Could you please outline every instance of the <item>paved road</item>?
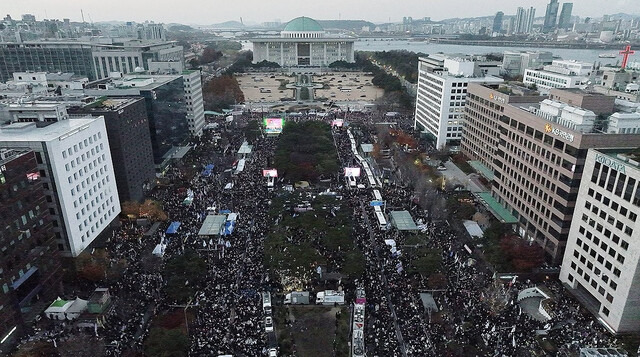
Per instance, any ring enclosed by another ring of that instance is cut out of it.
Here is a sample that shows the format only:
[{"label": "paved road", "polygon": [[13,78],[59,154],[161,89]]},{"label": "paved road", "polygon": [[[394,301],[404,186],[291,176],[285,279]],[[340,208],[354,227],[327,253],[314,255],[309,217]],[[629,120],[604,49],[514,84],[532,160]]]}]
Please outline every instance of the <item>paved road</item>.
[{"label": "paved road", "polygon": [[[395,309],[393,305],[389,290],[387,279],[383,267],[379,266],[381,277],[383,284],[389,308],[393,317],[396,335],[403,356],[407,357],[406,348],[404,340],[398,322],[398,320]],[[374,236],[373,229],[371,225],[366,211],[366,207],[361,200],[360,205],[361,209],[369,234],[371,244],[375,247],[374,249],[376,253],[377,261],[381,261],[380,252],[379,246],[377,244]]]}]

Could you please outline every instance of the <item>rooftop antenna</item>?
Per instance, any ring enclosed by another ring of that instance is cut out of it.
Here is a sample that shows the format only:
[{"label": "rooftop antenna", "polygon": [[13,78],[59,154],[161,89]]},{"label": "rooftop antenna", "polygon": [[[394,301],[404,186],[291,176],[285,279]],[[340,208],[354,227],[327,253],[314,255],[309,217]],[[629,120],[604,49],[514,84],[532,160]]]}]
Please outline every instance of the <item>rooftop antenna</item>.
[{"label": "rooftop antenna", "polygon": [[83,25],[85,23],[84,14],[83,15],[83,11],[81,8],[81,14]]},{"label": "rooftop antenna", "polygon": [[243,26],[244,25],[243,22],[243,20],[241,16],[240,18],[240,22]]}]

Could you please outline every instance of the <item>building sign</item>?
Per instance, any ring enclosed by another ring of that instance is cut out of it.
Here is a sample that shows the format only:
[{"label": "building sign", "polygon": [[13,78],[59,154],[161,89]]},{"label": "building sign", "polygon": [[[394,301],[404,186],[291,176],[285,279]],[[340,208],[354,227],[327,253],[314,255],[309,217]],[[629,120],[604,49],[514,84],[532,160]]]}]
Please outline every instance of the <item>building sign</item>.
[{"label": "building sign", "polygon": [[623,174],[625,173],[626,169],[625,165],[605,155],[596,154],[595,159],[595,161],[600,163]]},{"label": "building sign", "polygon": [[490,99],[498,102],[504,104],[506,103],[506,100],[504,98],[497,96],[492,93],[490,93]]},{"label": "building sign", "polygon": [[546,125],[545,123],[545,131],[546,133],[550,133],[560,137],[570,142],[574,142],[574,135],[570,133],[561,130],[557,128],[554,128],[551,124],[547,123]]}]

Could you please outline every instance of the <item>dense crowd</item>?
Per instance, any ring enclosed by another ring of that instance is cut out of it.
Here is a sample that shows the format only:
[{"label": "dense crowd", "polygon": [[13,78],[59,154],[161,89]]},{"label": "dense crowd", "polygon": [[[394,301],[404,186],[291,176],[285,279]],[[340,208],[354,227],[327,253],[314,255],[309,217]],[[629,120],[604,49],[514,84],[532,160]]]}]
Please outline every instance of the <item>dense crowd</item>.
[{"label": "dense crowd", "polygon": [[[194,317],[188,327],[190,356],[224,355],[251,356],[266,355],[268,348],[276,347],[276,341],[265,333],[260,292],[274,289],[263,266],[264,242],[272,226],[278,223],[267,214],[274,194],[266,189],[262,169],[269,167],[278,139],[259,136],[253,143],[253,155],[247,156],[245,170],[236,174],[226,171],[239,158],[234,152],[245,139],[241,129],[220,130],[226,141],[225,147],[214,146],[211,133],[196,143],[182,165],[170,168],[165,175],[173,185],[153,190],[152,198],[161,201],[170,221],[181,222],[177,234],[165,234],[168,222],[149,237],[141,238],[148,227],[139,227],[133,222],[125,222],[106,243],[112,266],[123,260],[128,261],[121,278],[108,284],[116,307],[98,331],[105,342],[107,355],[119,356],[127,349],[141,349],[153,316],[175,309],[189,309]],[[365,273],[357,283],[363,285],[367,295],[365,330],[366,353],[370,356],[438,356],[455,347],[459,351],[506,356],[529,355],[525,352],[539,349],[536,330],[546,330],[545,337],[559,346],[560,352],[575,353],[581,346],[601,347],[615,345],[615,341],[555,283],[546,284],[557,296],[557,313],[551,321],[539,321],[523,313],[517,302],[517,291],[532,285],[527,282],[515,281],[508,284],[494,284],[492,273],[484,263],[475,259],[462,247],[466,239],[450,226],[459,222],[431,222],[429,213],[413,203],[414,191],[393,181],[379,188],[387,206],[409,211],[414,219],[424,223],[425,245],[442,253],[440,272],[446,277],[446,287],[432,294],[442,312],[440,321],[432,321],[419,298],[419,284],[404,270],[410,251],[392,254],[384,240],[393,239],[400,248],[409,236],[404,233],[379,227],[369,203],[372,189],[349,188],[337,172],[330,186],[344,199],[354,217],[352,238],[365,257]],[[162,274],[165,262],[188,251],[195,251],[207,263],[204,282],[187,304],[170,300],[161,292],[170,277]],[[214,240],[199,239],[198,231],[211,206],[238,213],[237,225],[230,235]],[[358,166],[344,127],[332,130],[342,168]],[[347,119],[362,126],[361,136],[373,141],[374,124],[391,119],[374,114],[349,113]],[[147,265],[144,259],[158,242],[166,244],[163,261],[158,265]],[[56,325],[39,334],[43,339],[60,340],[69,335],[70,329]],[[197,174],[187,177],[182,169],[189,166],[199,169],[214,163],[214,175],[208,176]],[[412,123],[408,116],[394,116],[396,126],[409,131]],[[193,203],[184,206],[185,188],[193,195]],[[251,116],[238,118],[233,125],[242,127]],[[293,243],[304,233],[291,231]],[[294,120],[321,120],[311,115]],[[232,190],[223,189],[230,182],[235,183]],[[334,116],[320,118],[330,123]],[[328,267],[337,265],[329,259]]]}]

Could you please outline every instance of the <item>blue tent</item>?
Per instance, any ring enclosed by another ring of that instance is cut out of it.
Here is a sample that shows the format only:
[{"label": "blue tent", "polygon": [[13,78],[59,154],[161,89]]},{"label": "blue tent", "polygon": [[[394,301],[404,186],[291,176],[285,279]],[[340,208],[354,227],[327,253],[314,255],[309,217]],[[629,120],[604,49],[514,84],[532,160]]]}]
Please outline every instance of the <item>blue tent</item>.
[{"label": "blue tent", "polygon": [[180,222],[172,222],[168,228],[166,232],[166,234],[176,234],[178,230],[178,229],[181,224]]},{"label": "blue tent", "polygon": [[221,235],[225,236],[226,235],[230,235],[233,231],[235,227],[235,221],[227,221],[225,224],[224,228],[222,230]]},{"label": "blue tent", "polygon": [[202,175],[205,176],[211,176],[214,165],[212,164],[210,164],[204,167],[206,168],[202,171]]}]

